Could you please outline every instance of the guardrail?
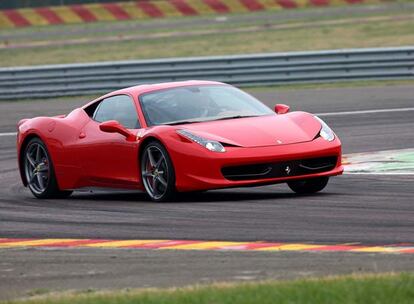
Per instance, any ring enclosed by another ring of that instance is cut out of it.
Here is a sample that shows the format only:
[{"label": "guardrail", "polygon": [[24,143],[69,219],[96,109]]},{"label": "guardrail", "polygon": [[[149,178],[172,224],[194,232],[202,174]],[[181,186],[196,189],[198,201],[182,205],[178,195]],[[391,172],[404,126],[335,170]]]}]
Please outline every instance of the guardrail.
[{"label": "guardrail", "polygon": [[255,86],[280,85],[291,83],[324,82],[366,79],[395,79],[414,78],[414,47],[402,47],[398,48],[383,48],[281,53],[204,57],[109,62],[97,63],[8,68],[0,68],[0,99],[7,100],[25,98],[38,98],[102,93],[129,86],[140,84],[193,79],[221,81],[239,86]]}]

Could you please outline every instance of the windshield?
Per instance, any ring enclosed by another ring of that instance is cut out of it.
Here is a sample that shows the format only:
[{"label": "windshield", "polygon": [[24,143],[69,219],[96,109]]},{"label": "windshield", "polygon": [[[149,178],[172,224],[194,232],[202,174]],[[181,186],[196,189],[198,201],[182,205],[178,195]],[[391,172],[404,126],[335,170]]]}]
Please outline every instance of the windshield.
[{"label": "windshield", "polygon": [[145,94],[140,96],[140,101],[148,126],[164,124],[178,124],[236,118],[256,116],[270,115],[275,113],[255,98],[244,92],[232,86],[218,85],[209,85],[207,86],[190,86],[168,89]]}]

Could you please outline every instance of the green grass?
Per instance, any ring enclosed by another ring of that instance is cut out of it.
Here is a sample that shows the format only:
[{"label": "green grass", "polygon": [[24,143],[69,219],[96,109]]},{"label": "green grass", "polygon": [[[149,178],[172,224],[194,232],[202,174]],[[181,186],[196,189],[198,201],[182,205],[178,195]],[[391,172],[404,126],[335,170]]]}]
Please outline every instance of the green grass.
[{"label": "green grass", "polygon": [[351,276],[317,279],[306,279],[291,281],[274,281],[254,283],[232,284],[216,284],[208,286],[200,286],[172,289],[134,290],[112,291],[94,291],[54,294],[9,302],[7,303],[60,304],[83,303],[104,304],[108,303],[127,304],[132,303],[153,304],[188,304],[192,303],[203,304],[225,304],[244,303],[248,304],[301,303],[316,303],[320,304],[327,303],[375,303],[379,304],[402,303],[414,303],[414,274],[385,274],[383,275]]},{"label": "green grass", "polygon": [[[54,41],[67,40],[68,38],[90,38],[114,36],[123,36],[137,33],[144,34],[183,32],[193,32],[197,30],[216,29],[216,30],[237,28],[258,25],[285,25],[294,24],[298,21],[314,22],[334,20],[338,18],[343,19],[354,19],[369,18],[378,16],[378,13],[366,9],[365,5],[359,5],[359,7],[364,9],[350,13],[345,10],[341,11],[337,11],[338,7],[328,8],[323,8],[326,13],[315,16],[308,13],[320,11],[321,9],[307,7],[295,9],[294,13],[299,14],[296,18],[283,19],[285,11],[268,11],[244,13],[238,13],[229,15],[219,16],[221,18],[231,17],[232,21],[214,21],[217,16],[213,15],[209,15],[200,17],[189,17],[158,19],[115,21],[57,25],[26,27],[20,28],[2,29],[1,34],[8,37],[0,40],[0,45],[3,43],[11,43],[41,41]],[[395,6],[395,2],[388,6],[389,11],[383,12],[379,16],[393,16],[407,14],[407,8]],[[198,23],[199,19],[204,19],[208,17],[209,23]],[[187,25],[180,25],[184,20]],[[56,35],[56,33],[64,33],[64,35]],[[328,13],[334,8],[333,14]],[[44,34],[39,36],[35,34]],[[191,26],[187,26],[190,22]],[[279,16],[283,18],[276,18]],[[167,28],[165,24],[169,25]]]},{"label": "green grass", "polygon": [[[390,13],[379,15],[331,17],[327,16],[318,20],[314,20],[307,18],[281,23],[274,19],[261,21],[260,12],[255,22],[234,24],[218,23],[187,28],[176,28],[144,30],[136,29],[128,33],[135,35],[147,35],[143,38],[132,39],[128,41],[122,40],[111,42],[100,42],[92,41],[76,45],[54,45],[58,39],[53,37],[46,39],[52,45],[45,47],[33,47],[17,49],[0,49],[0,66],[16,66],[99,61],[198,56],[287,51],[295,51],[365,47],[376,47],[414,45],[414,10],[405,9],[400,11],[394,10]],[[99,38],[98,34],[87,33],[85,39]],[[112,37],[123,36],[118,33],[111,33]],[[26,37],[27,42],[34,41]],[[159,34],[166,35],[159,38]],[[206,33],[207,29],[212,33]]]}]

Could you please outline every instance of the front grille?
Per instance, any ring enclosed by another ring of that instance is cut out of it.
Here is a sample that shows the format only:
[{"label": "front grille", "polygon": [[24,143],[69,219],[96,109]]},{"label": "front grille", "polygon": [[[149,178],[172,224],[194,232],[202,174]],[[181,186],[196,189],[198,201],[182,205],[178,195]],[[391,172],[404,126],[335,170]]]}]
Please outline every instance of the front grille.
[{"label": "front grille", "polygon": [[273,178],[295,176],[329,171],[335,168],[337,161],[337,156],[330,156],[332,157],[313,158],[297,160],[286,161],[274,163],[267,163],[225,167],[221,170],[223,175],[226,179],[235,181],[242,180],[264,179]]}]

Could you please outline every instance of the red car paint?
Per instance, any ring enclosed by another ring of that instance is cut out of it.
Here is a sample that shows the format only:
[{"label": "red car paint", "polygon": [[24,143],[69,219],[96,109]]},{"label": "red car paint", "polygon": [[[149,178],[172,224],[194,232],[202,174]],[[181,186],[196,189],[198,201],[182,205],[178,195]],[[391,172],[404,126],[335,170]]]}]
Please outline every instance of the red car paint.
[{"label": "red car paint", "polygon": [[[341,143],[337,137],[330,142],[318,137],[321,125],[312,115],[304,112],[295,112],[229,120],[214,121],[172,126],[162,125],[148,128],[139,101],[140,95],[150,92],[174,87],[198,85],[226,85],[221,83],[204,81],[179,82],[136,86],[112,92],[93,101],[82,108],[76,109],[66,116],[42,117],[21,120],[18,124],[18,132],[17,145],[19,160],[29,139],[35,136],[39,137],[46,145],[53,162],[58,185],[61,190],[85,187],[104,187],[134,189],[143,189],[139,169],[140,147],[150,138],[158,140],[166,147],[174,165],[176,177],[176,190],[181,191],[189,191],[277,183],[295,179],[302,179],[311,177],[340,175],[343,171],[341,160]],[[236,181],[226,179],[221,172],[222,168],[231,165],[246,165],[320,157],[337,156],[337,162],[334,168],[326,172],[295,176],[286,176],[275,178],[240,180]],[[100,123],[93,120],[84,110],[88,106],[105,98],[121,94],[129,95],[134,102],[142,129],[129,129],[129,139],[118,133],[109,133],[101,130]],[[224,153],[213,152],[177,134],[178,129],[185,129],[203,137],[228,144]],[[20,160],[19,165],[23,183],[27,185]],[[281,111],[287,111],[283,106]]]}]

